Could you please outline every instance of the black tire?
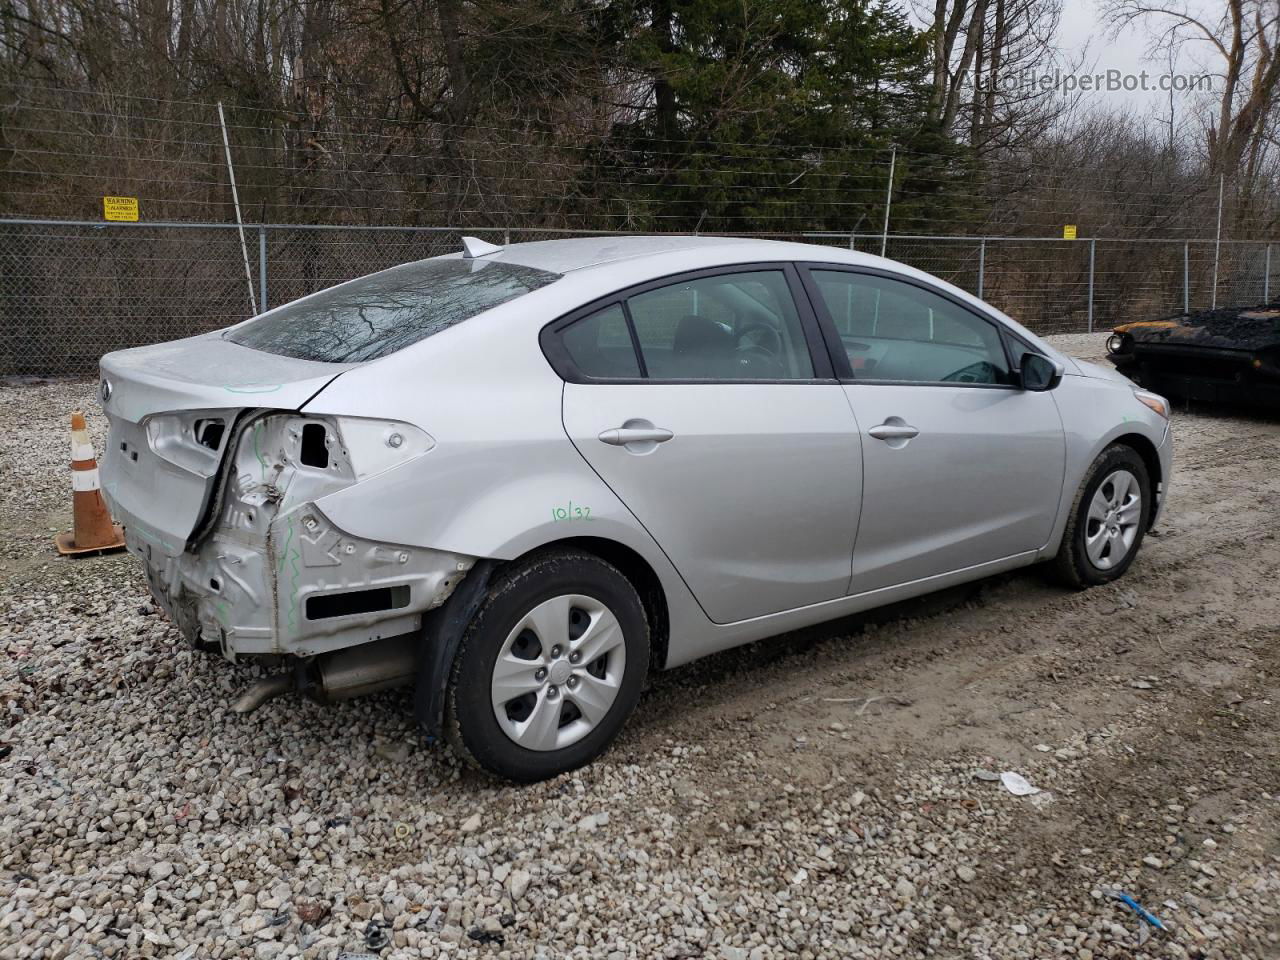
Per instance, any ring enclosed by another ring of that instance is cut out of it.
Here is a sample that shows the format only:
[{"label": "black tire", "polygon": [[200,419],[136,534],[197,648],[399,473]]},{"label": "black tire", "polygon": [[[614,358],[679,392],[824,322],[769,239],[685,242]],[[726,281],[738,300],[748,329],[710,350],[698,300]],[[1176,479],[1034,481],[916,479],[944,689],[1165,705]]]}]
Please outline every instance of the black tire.
[{"label": "black tire", "polygon": [[[1105,449],[1092,464],[1073,502],[1058,554],[1047,566],[1051,578],[1063,585],[1078,589],[1109,583],[1123,576],[1135,558],[1142,544],[1149,523],[1154,502],[1154,493],[1145,462],[1133,448],[1123,444],[1113,444]],[[1099,488],[1118,469],[1126,469],[1137,478],[1141,491],[1141,508],[1134,541],[1123,558],[1108,569],[1099,569],[1089,558],[1085,545],[1089,507]]]},{"label": "black tire", "polygon": [[[639,699],[649,664],[649,627],[640,598],[630,581],[614,566],[592,555],[575,550],[540,553],[499,572],[464,633],[452,667],[445,698],[444,731],[453,749],[469,763],[497,777],[524,783],[544,780],[585,765],[605,751],[620,732]],[[491,698],[491,684],[496,661],[510,633],[527,613],[543,602],[565,594],[580,594],[602,603],[616,618],[623,634],[625,666],[615,699],[602,719],[580,740],[560,749],[530,750],[514,742],[499,724]]]}]

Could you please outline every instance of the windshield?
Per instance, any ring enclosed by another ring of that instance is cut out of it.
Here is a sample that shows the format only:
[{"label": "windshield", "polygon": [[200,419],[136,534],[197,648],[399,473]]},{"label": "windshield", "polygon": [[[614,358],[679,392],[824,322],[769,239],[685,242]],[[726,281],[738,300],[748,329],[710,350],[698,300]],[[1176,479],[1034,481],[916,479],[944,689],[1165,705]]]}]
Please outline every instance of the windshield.
[{"label": "windshield", "polygon": [[379,359],[501,304],[560,279],[558,274],[503,262],[460,259],[433,259],[399,266],[286,305],[223,334],[225,338],[237,344],[278,355],[321,362],[350,363]]}]

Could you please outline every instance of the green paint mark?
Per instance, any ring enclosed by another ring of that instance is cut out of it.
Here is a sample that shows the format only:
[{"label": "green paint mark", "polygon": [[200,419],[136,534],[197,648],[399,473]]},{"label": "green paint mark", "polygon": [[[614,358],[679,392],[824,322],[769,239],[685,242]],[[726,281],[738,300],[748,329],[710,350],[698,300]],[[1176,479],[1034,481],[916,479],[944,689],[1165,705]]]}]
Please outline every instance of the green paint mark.
[{"label": "green paint mark", "polygon": [[267,464],[260,448],[260,439],[263,426],[262,420],[254,423],[253,434],[253,440],[254,452],[260,466],[260,480],[265,484],[267,471]]},{"label": "green paint mark", "polygon": [[154,543],[166,549],[172,553],[180,553],[181,549],[166,540],[156,531],[141,521],[135,520],[131,523],[135,530]]},{"label": "green paint mark", "polygon": [[299,555],[297,548],[292,546],[294,539],[294,521],[291,515],[287,522],[288,535],[282,548],[279,563],[279,572],[278,579],[284,579],[286,559],[290,562],[292,569],[292,578],[290,584],[288,598],[287,627],[291,630],[295,630],[297,625],[297,586],[300,575],[300,569],[298,565]]},{"label": "green paint mark", "polygon": [[229,628],[229,621],[228,606],[226,602],[222,601],[215,602],[215,612],[218,619],[224,628]]},{"label": "green paint mark", "polygon": [[565,506],[551,507],[551,514],[554,521],[582,520],[591,521],[591,506],[575,505],[570,499]]}]

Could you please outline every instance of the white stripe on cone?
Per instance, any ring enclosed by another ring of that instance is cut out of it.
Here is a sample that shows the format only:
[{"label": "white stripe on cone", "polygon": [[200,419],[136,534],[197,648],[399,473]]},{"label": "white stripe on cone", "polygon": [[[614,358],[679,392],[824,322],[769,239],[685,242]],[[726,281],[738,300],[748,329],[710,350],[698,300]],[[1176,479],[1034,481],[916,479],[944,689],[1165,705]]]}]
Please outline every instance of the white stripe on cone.
[{"label": "white stripe on cone", "polygon": [[72,471],[73,491],[78,492],[91,491],[100,489],[99,469],[95,467],[93,469],[81,471]]},{"label": "white stripe on cone", "polygon": [[96,459],[93,447],[86,430],[71,430],[71,460],[76,461],[82,461]]}]

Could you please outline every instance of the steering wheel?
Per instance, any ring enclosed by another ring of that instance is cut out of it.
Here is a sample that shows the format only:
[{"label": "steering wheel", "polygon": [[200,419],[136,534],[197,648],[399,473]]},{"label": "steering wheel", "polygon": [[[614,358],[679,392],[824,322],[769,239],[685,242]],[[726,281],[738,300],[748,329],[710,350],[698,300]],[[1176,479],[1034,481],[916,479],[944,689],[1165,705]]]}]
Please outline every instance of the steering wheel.
[{"label": "steering wheel", "polygon": [[[736,333],[737,345],[736,361],[740,372],[750,379],[772,379],[785,377],[786,368],[781,358],[783,347],[781,336],[775,328],[763,322],[757,321],[747,324]],[[756,339],[753,334],[764,333],[764,338]]]},{"label": "steering wheel", "polygon": [[996,371],[994,366],[989,361],[979,361],[955,371],[942,378],[942,382],[979,383],[984,384],[997,383]]},{"label": "steering wheel", "polygon": [[786,377],[786,368],[779,358],[760,345],[751,344],[739,349],[736,355],[736,362],[739,374],[746,379],[782,379]]},{"label": "steering wheel", "polygon": [[[775,359],[779,358],[783,351],[783,344],[781,336],[778,330],[769,324],[759,321],[755,321],[747,324],[736,333],[738,344],[738,349],[743,351],[756,350]],[[758,332],[763,332],[765,336],[764,340],[754,339],[744,345],[743,340]]]}]

